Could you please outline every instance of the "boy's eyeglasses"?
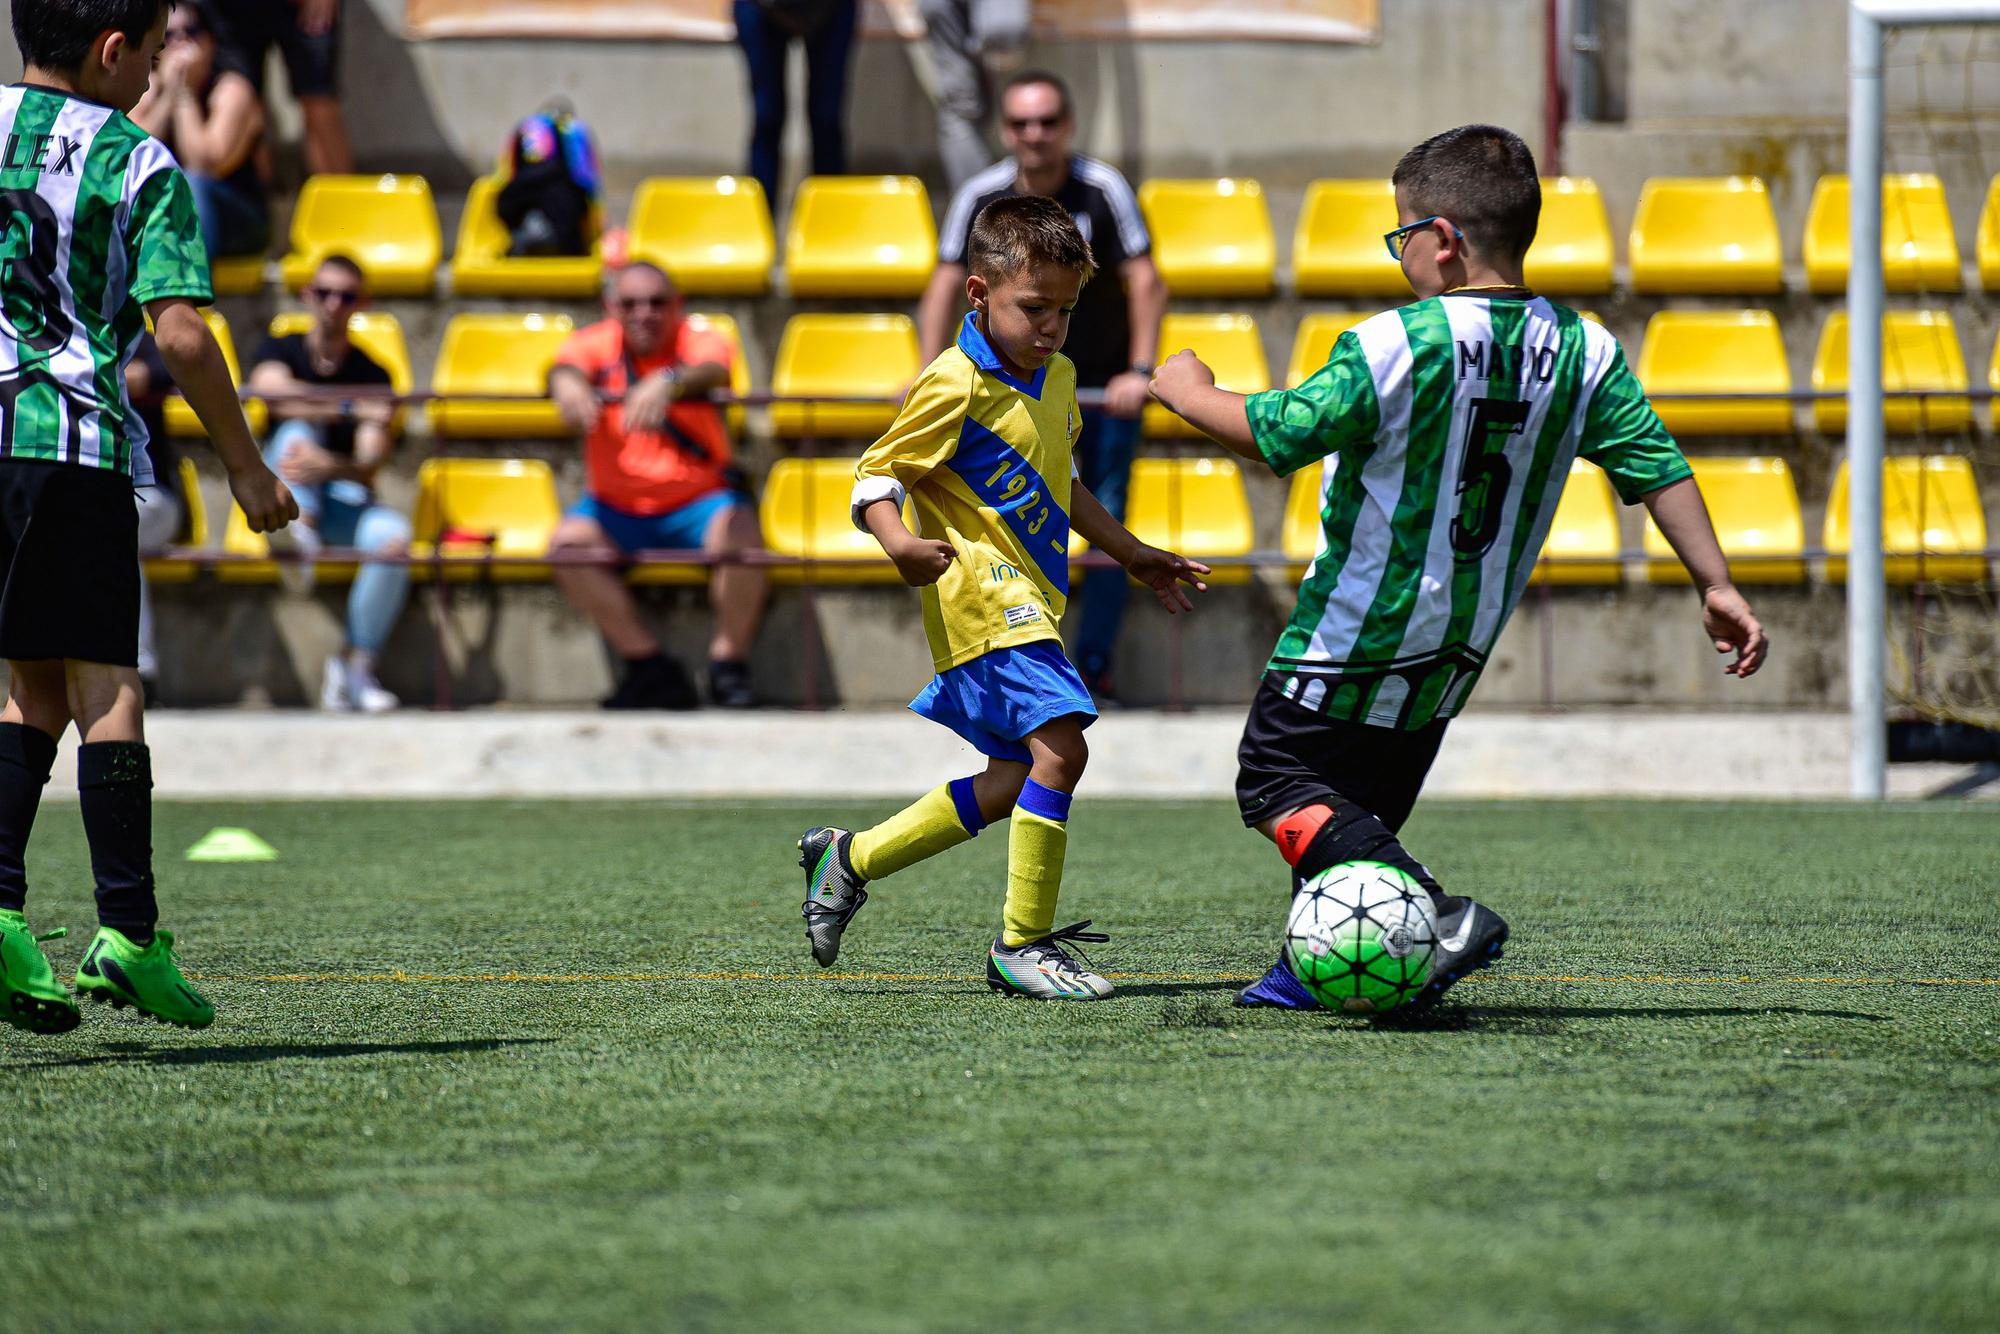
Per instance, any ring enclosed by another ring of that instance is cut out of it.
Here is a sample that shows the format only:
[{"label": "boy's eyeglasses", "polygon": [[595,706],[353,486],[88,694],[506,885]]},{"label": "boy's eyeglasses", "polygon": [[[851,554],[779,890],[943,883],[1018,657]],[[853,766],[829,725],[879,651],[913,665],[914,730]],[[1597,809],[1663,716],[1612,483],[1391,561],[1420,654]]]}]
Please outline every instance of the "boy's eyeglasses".
[{"label": "boy's eyeglasses", "polygon": [[206,34],[206,29],[197,22],[189,22],[179,27],[169,27],[164,34],[164,44],[172,45],[182,41],[196,41]]},{"label": "boy's eyeglasses", "polygon": [[1007,127],[1017,133],[1032,127],[1038,127],[1046,131],[1057,130],[1064,123],[1064,114],[1058,113],[1054,115],[1038,117],[1005,117]]},{"label": "boy's eyeglasses", "polygon": [[1383,239],[1391,257],[1400,262],[1410,237],[1434,223],[1443,222],[1450,230],[1455,239],[1462,240],[1464,235],[1459,228],[1441,215],[1433,215],[1385,233]]},{"label": "boy's eyeglasses", "polygon": [[315,285],[307,287],[303,292],[307,297],[323,304],[345,306],[357,305],[360,300],[360,292],[352,290],[327,288]]}]

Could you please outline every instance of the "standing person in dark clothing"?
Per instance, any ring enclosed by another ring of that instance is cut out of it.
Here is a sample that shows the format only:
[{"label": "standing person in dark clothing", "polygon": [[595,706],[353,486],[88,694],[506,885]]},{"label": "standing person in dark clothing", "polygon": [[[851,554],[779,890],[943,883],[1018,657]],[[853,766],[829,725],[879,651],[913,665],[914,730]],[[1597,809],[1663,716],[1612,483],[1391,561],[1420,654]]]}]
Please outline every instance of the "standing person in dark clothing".
[{"label": "standing person in dark clothing", "polygon": [[[1115,167],[1071,151],[1075,130],[1073,103],[1065,84],[1055,74],[1029,69],[1010,78],[1001,95],[1002,136],[1010,156],[970,179],[955,195],[941,229],[939,264],[920,304],[918,322],[924,357],[933,358],[952,342],[967,275],[967,240],[973,219],[988,202],[1010,195],[1048,195],[1070,212],[1096,258],[1101,277],[1083,288],[1072,320],[1070,341],[1079,389],[1102,391],[1102,407],[1083,407],[1075,458],[1081,479],[1114,518],[1124,519],[1129,474],[1168,293],[1150,253],[1150,237],[1133,191]],[[1113,697],[1112,659],[1126,600],[1126,574],[1117,568],[1092,569],[1082,582],[1075,662],[1099,702]]]},{"label": "standing person in dark clothing", "polygon": [[858,0],[735,0],[733,8],[738,43],[744,53],[753,105],[753,125],[747,172],[760,182],[774,215],[779,211],[780,149],[789,107],[785,71],[791,42],[798,39],[805,47],[808,74],[807,105],[814,174],[837,175],[847,171],[845,116],[847,83],[858,18]]},{"label": "standing person in dark clothing", "polygon": [[244,75],[261,97],[265,87],[265,68],[271,47],[276,46],[283,57],[289,86],[300,106],[304,121],[304,162],[308,174],[340,174],[354,171],[352,150],[339,98],[339,64],[341,0],[212,0],[220,47],[219,68]]}]

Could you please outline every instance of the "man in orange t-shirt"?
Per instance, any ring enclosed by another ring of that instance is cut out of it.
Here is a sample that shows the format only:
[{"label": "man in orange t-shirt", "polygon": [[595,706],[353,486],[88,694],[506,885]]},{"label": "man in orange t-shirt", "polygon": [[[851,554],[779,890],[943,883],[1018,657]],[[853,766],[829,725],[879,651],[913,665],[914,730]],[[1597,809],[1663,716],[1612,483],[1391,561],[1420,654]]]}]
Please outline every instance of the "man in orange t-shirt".
[{"label": "man in orange t-shirt", "polygon": [[[551,554],[600,556],[608,562],[639,551],[696,550],[718,556],[762,549],[755,504],[732,465],[731,443],[720,408],[705,399],[711,391],[728,389],[731,348],[726,339],[683,320],[683,299],[662,269],[635,261],[616,272],[606,285],[607,320],[575,332],[562,347],[549,377],[549,390],[567,424],[585,437],[585,496],[562,520],[551,541]],[[625,674],[606,708],[691,708],[698,704],[691,680],[644,622],[618,571],[609,564],[557,564],[554,578],[569,601],[592,619],[625,662]],[[709,675],[712,702],[740,709],[753,703],[747,660],[764,609],[767,582],[761,566],[723,563],[713,567],[710,596],[714,612]]]}]

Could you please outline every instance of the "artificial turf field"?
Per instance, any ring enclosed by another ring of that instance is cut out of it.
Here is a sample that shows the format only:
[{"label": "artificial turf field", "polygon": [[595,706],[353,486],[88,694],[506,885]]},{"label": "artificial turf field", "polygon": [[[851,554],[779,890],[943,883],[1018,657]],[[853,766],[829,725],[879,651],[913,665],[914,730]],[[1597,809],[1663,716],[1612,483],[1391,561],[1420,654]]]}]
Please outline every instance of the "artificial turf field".
[{"label": "artificial turf field", "polygon": [[[1082,802],[1074,818],[1063,920],[1090,915],[1115,938],[1094,955],[1122,990],[1102,1005],[1038,1005],[991,996],[979,970],[998,912],[1006,830],[875,887],[833,977],[817,976],[804,949],[793,838],[813,819],[867,822],[887,805],[579,803],[161,805],[156,818],[166,919],[222,1017],[193,1035],[92,1009],[76,1034],[44,1040],[0,1028],[0,1328],[39,1329],[986,1329],[1991,1329],[2000,1303],[2000,816],[1990,808],[1432,803],[1406,833],[1448,886],[1499,906],[1516,929],[1509,957],[1422,1025],[1229,1010],[1234,986],[1269,962],[1281,913],[1282,866],[1224,804]],[[87,867],[74,807],[50,806],[31,847],[31,924],[79,928],[50,950],[66,976],[88,936]],[[278,864],[184,865],[177,854],[216,824],[249,825],[282,850]]]}]

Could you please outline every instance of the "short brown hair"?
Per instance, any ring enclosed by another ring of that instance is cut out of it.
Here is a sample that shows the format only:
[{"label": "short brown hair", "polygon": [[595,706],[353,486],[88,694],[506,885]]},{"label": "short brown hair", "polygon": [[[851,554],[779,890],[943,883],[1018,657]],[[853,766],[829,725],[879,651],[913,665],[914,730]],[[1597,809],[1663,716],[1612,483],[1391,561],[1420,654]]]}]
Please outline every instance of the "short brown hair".
[{"label": "short brown hair", "polygon": [[1096,267],[1091,249],[1070,213],[1050,197],[1012,196],[997,199],[986,205],[975,218],[970,231],[967,250],[969,270],[991,283],[1015,276],[1035,264],[1049,264],[1077,271],[1085,283],[1094,275]]},{"label": "short brown hair", "polygon": [[1536,236],[1542,196],[1533,154],[1517,134],[1497,126],[1474,123],[1443,132],[1408,150],[1396,167],[1391,180],[1410,208],[1420,215],[1441,216],[1460,227],[1476,252],[1491,258],[1522,259]]}]

